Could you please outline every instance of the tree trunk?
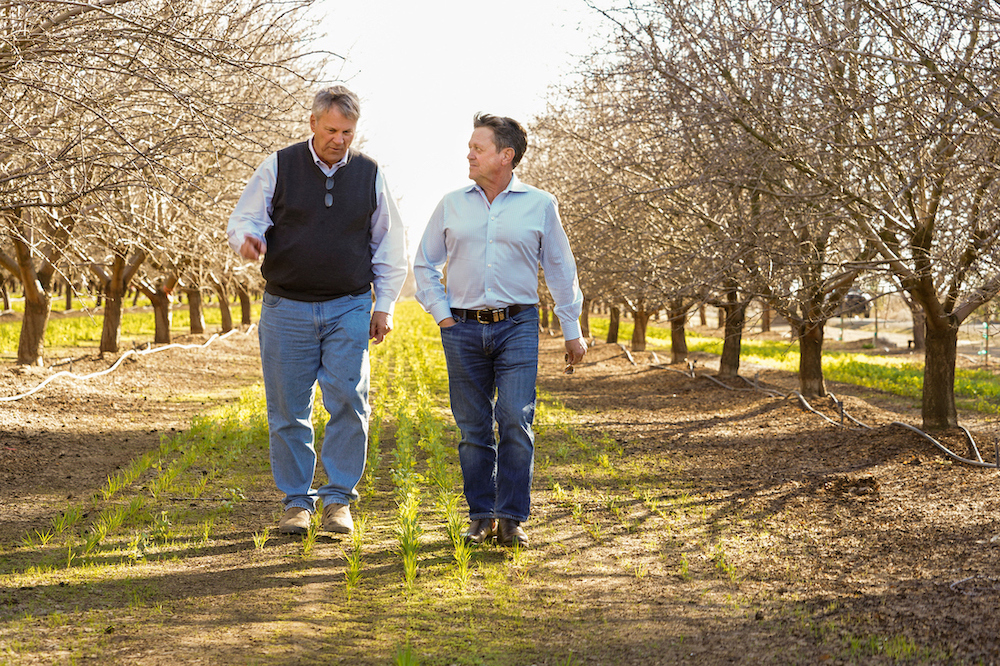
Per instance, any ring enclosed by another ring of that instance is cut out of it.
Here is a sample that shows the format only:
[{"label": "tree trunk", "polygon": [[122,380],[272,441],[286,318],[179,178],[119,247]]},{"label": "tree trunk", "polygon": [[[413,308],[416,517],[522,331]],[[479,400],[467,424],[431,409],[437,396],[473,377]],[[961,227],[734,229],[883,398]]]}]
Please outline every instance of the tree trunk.
[{"label": "tree trunk", "polygon": [[99,350],[101,352],[115,353],[119,351],[120,343],[120,333],[123,305],[126,289],[122,277],[124,269],[124,260],[117,256],[113,263],[111,275],[105,286],[105,300],[102,333]]},{"label": "tree trunk", "polygon": [[800,392],[807,397],[821,397],[826,395],[822,366],[822,353],[825,322],[802,322],[798,327],[800,350],[800,363],[799,370]]},{"label": "tree trunk", "polygon": [[647,344],[646,337],[648,322],[653,313],[640,308],[632,313],[634,322],[633,331],[631,342],[631,348],[633,352],[645,351]]},{"label": "tree trunk", "polygon": [[4,281],[0,281],[0,296],[2,296],[3,304],[3,310],[6,311],[10,310],[10,299],[8,290],[6,284],[6,280],[2,280]]},{"label": "tree trunk", "polygon": [[707,327],[707,306],[703,303],[700,304],[698,309],[700,326]]},{"label": "tree trunk", "polygon": [[580,320],[581,330],[581,334],[583,338],[589,338],[590,336],[589,316],[592,303],[592,299],[585,297],[583,303]]},{"label": "tree trunk", "polygon": [[194,288],[184,290],[188,297],[190,318],[190,333],[195,334],[203,334],[205,331],[205,324],[202,306],[202,298],[200,289]]},{"label": "tree trunk", "polygon": [[913,350],[926,350],[926,317],[923,308],[919,307],[911,308],[911,313],[913,325]]},{"label": "tree trunk", "polygon": [[[31,236],[30,228],[21,227],[22,236],[13,239],[25,307],[19,339],[17,365],[43,365],[44,338],[51,307],[51,294],[49,290],[52,281],[53,265],[49,262],[45,262],[42,269],[36,271],[33,261],[33,250],[29,244]],[[19,213],[22,220],[30,219],[30,214]]]},{"label": "tree trunk", "polygon": [[688,355],[688,349],[686,343],[686,338],[685,329],[687,314],[687,309],[681,300],[675,300],[670,303],[668,312],[671,328],[671,363],[676,364],[685,362]]},{"label": "tree trunk", "polygon": [[153,307],[155,328],[154,337],[154,342],[158,344],[169,344],[172,338],[171,334],[172,316],[172,298],[169,292],[161,287],[150,294],[146,293]]},{"label": "tree trunk", "polygon": [[767,302],[764,302],[762,307],[761,320],[761,332],[769,332],[771,329],[772,312],[770,306]]},{"label": "tree trunk", "polygon": [[546,304],[542,303],[540,306],[540,327],[543,329],[548,329],[549,325],[549,310]]},{"label": "tree trunk", "polygon": [[941,430],[957,427],[958,423],[954,394],[958,325],[949,323],[941,327],[926,326],[925,364],[922,397],[922,409],[923,429],[931,431]]},{"label": "tree trunk", "polygon": [[212,278],[213,286],[218,296],[221,318],[221,329],[223,333],[227,333],[233,329],[233,323],[228,294],[225,286],[221,281]]},{"label": "tree trunk", "polygon": [[113,353],[118,352],[120,345],[120,332],[124,295],[112,281],[105,296],[102,332],[99,351]]},{"label": "tree trunk", "polygon": [[252,304],[249,292],[245,285],[242,283],[237,283],[236,290],[240,304],[242,317],[241,322],[243,326],[250,326],[252,323]]},{"label": "tree trunk", "polygon": [[727,295],[729,302],[726,308],[724,343],[720,360],[720,368],[718,376],[724,378],[734,378],[738,376],[740,360],[742,334],[745,326],[746,310],[749,304],[747,301],[738,302],[736,293],[731,291]]},{"label": "tree trunk", "polygon": [[725,324],[725,316],[726,314],[723,308],[719,307],[717,310],[717,318],[718,328],[724,328]]},{"label": "tree trunk", "polygon": [[51,297],[46,291],[40,291],[35,298],[29,299],[26,294],[24,310],[18,348],[17,365],[43,365],[44,337],[51,308]]},{"label": "tree trunk", "polygon": [[609,344],[615,344],[618,342],[620,318],[621,312],[620,308],[616,306],[610,306],[609,325],[606,341]]},{"label": "tree trunk", "polygon": [[72,310],[73,300],[73,286],[69,281],[65,281],[65,298],[64,302],[65,306],[65,311],[68,311]]}]

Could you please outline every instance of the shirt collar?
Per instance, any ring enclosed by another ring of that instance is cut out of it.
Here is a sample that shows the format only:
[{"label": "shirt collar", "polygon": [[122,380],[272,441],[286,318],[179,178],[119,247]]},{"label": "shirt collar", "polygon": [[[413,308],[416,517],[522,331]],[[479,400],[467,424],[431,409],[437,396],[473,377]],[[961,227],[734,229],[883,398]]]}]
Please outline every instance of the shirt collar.
[{"label": "shirt collar", "polygon": [[[512,173],[511,179],[507,186],[500,194],[508,192],[526,192],[527,188],[523,182],[517,177],[516,173]],[[477,183],[473,182],[467,187],[465,191],[470,192],[477,191],[477,190],[485,195],[482,189]]]},{"label": "shirt collar", "polygon": [[315,151],[313,144],[313,139],[312,137],[308,140],[307,144],[313,160],[316,165],[325,171],[329,171],[331,168],[338,169],[346,164],[350,155],[350,150],[347,151],[342,159],[330,167],[329,167],[320,159]]}]

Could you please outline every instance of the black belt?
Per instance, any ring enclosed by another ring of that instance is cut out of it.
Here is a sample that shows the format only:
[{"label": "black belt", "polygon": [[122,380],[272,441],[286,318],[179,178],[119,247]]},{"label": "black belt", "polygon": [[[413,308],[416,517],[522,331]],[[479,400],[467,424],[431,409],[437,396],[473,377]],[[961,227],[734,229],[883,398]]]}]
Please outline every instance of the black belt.
[{"label": "black belt", "polygon": [[451,310],[454,316],[466,320],[472,320],[482,324],[487,324],[502,321],[523,311],[535,305],[512,305],[504,308],[494,309],[470,310],[452,308]]}]

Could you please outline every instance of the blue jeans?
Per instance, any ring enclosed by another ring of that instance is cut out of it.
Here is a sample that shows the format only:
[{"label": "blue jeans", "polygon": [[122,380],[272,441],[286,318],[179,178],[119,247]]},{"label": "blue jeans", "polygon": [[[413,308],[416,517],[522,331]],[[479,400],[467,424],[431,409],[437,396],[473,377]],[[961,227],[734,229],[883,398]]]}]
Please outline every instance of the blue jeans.
[{"label": "blue jeans", "polygon": [[440,329],[446,359],[452,411],[461,433],[459,455],[470,520],[493,517],[526,521],[530,511],[530,490],[533,472],[534,436],[532,426],[535,411],[538,356],[538,308],[529,308],[502,322],[481,324],[471,320],[458,320],[455,326]]},{"label": "blue jeans", "polygon": [[[317,497],[325,503],[347,503],[358,498],[356,488],[365,468],[370,409],[368,401],[370,364],[368,345],[372,302],[370,294],[343,297],[323,302],[301,302],[265,293],[259,325],[259,338],[268,416],[271,466],[276,485],[285,495],[284,508],[301,507],[315,512]],[[312,421],[313,405],[317,383],[321,391],[323,403],[330,416],[325,428],[320,457],[329,482],[317,490],[312,487],[317,459]]]}]

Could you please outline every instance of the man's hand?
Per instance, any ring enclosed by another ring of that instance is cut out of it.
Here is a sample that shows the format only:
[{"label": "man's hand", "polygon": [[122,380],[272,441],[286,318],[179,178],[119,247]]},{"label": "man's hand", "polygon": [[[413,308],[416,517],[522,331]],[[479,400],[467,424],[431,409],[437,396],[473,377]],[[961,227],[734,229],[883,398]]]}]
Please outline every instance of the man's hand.
[{"label": "man's hand", "polygon": [[566,359],[568,364],[573,365],[581,361],[586,353],[587,351],[587,345],[583,338],[579,338],[574,340],[568,340],[565,342],[566,354]]},{"label": "man's hand", "polygon": [[457,324],[456,320],[452,317],[448,317],[438,322],[439,328],[448,328]]},{"label": "man's hand", "polygon": [[267,245],[265,241],[253,236],[247,235],[240,249],[241,256],[249,260],[256,260],[262,257],[266,254]]},{"label": "man's hand", "polygon": [[382,342],[387,334],[392,331],[392,316],[386,312],[376,311],[372,314],[370,326],[370,339],[374,339],[376,345]]}]

